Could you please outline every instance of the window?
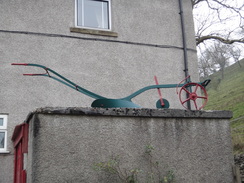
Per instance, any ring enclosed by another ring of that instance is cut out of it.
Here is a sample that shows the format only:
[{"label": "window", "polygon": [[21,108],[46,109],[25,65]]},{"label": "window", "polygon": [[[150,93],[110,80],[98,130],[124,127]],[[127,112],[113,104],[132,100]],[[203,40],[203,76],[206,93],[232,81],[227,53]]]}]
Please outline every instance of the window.
[{"label": "window", "polygon": [[81,27],[94,29],[109,30],[111,29],[110,12],[110,0],[76,0],[76,26]]},{"label": "window", "polygon": [[6,152],[7,150],[7,115],[0,115],[0,153],[2,152]]}]

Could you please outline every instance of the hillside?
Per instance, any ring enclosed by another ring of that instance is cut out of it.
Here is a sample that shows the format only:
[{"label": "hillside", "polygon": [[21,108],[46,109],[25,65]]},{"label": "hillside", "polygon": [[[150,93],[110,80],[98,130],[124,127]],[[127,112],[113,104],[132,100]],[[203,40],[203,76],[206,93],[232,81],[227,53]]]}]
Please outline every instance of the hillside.
[{"label": "hillside", "polygon": [[224,74],[224,79],[221,78],[221,73],[217,72],[210,76],[211,82],[207,87],[207,91],[209,96],[209,100],[207,104],[204,109],[207,110],[229,110],[233,112],[233,117],[231,120],[232,136],[234,147],[235,153],[244,153],[244,59],[240,60],[240,64],[236,63],[226,68]]}]

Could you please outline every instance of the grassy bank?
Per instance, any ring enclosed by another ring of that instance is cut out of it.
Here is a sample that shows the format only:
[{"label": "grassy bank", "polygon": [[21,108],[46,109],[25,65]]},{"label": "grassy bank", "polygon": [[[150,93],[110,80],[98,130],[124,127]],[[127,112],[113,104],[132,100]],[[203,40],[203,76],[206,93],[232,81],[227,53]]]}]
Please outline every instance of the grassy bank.
[{"label": "grassy bank", "polygon": [[207,91],[209,96],[209,100],[207,104],[204,109],[207,110],[229,110],[233,112],[233,117],[231,120],[232,137],[234,149],[234,153],[244,153],[244,59],[239,62],[241,63],[236,63],[226,68],[224,72],[224,78],[220,78],[222,77],[220,72],[217,72],[210,76],[211,82],[207,87]]}]

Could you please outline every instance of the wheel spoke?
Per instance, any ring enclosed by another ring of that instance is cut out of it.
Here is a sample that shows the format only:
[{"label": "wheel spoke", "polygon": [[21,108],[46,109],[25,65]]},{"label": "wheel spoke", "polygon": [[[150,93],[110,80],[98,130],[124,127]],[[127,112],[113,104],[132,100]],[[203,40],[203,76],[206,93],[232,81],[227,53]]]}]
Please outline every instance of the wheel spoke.
[{"label": "wheel spoke", "polygon": [[186,100],[181,103],[183,104],[191,99],[189,98],[186,99]]},{"label": "wheel spoke", "polygon": [[207,97],[205,96],[197,96],[197,98],[207,99]]},{"label": "wheel spoke", "polygon": [[185,87],[181,88],[189,94],[191,94]]},{"label": "wheel spoke", "polygon": [[194,100],[194,104],[197,111],[198,110],[196,102],[196,100]]},{"label": "wheel spoke", "polygon": [[197,84],[195,88],[195,92],[194,90],[195,94],[197,90],[199,85]]}]

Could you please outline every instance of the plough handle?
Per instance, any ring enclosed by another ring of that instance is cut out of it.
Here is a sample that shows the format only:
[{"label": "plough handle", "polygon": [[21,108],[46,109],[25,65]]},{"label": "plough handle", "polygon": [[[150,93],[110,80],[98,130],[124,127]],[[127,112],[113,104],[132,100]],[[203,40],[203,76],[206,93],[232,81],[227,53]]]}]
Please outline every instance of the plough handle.
[{"label": "plough handle", "polygon": [[[90,91],[85,89],[69,80],[56,72],[53,70],[42,65],[37,64],[23,63],[12,63],[11,65],[29,66],[32,66],[41,68],[45,70],[47,72],[43,74],[22,74],[25,76],[45,76],[53,79],[65,85],[82,93],[95,99],[105,99],[105,97],[98,95]],[[58,77],[55,77],[50,75],[51,72],[53,74]]]},{"label": "plough handle", "polygon": [[10,65],[22,65],[27,66],[29,64],[25,63],[13,63]]}]

